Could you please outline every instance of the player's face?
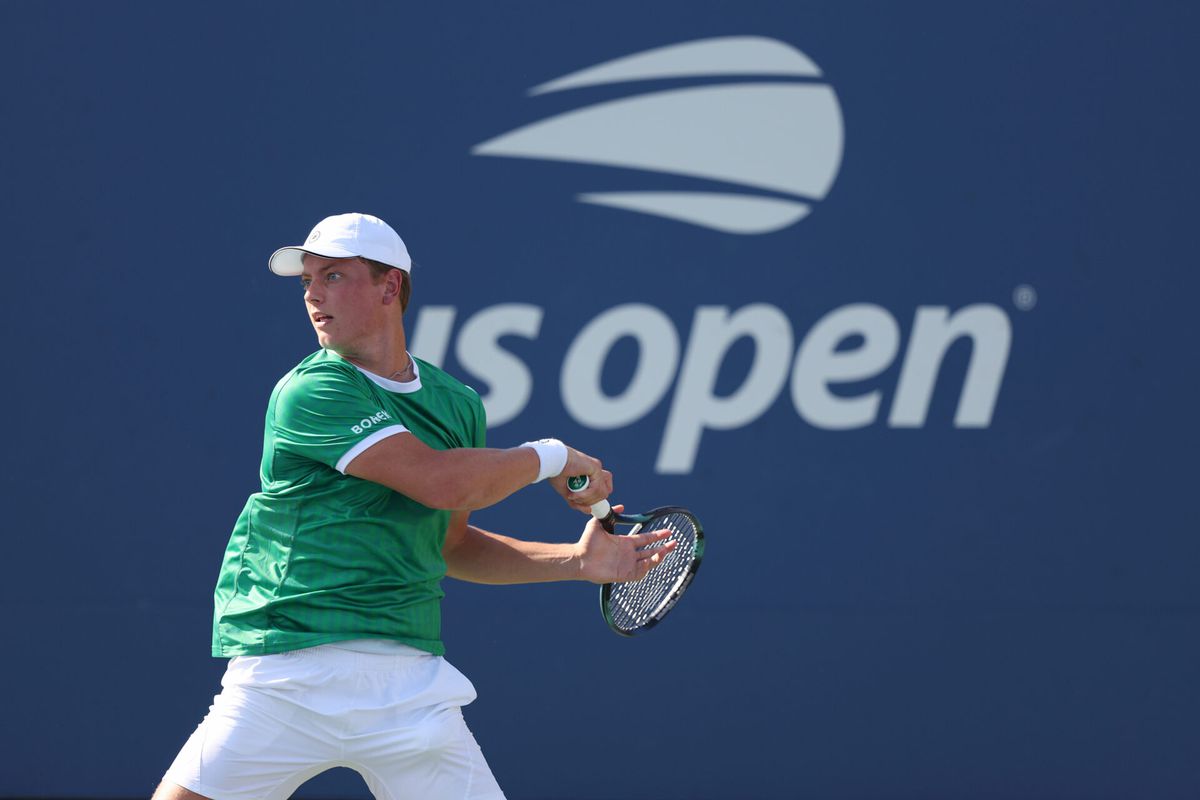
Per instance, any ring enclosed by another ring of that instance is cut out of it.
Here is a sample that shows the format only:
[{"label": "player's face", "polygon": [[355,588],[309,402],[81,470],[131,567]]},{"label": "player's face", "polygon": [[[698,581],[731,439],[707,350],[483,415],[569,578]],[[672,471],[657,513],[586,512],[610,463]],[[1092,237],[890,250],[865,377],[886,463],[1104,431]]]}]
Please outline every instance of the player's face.
[{"label": "player's face", "polygon": [[306,254],[301,279],[307,311],[321,347],[346,355],[354,355],[363,346],[379,335],[386,318],[381,300],[385,291],[385,282],[374,283],[369,266],[358,258],[332,259]]}]

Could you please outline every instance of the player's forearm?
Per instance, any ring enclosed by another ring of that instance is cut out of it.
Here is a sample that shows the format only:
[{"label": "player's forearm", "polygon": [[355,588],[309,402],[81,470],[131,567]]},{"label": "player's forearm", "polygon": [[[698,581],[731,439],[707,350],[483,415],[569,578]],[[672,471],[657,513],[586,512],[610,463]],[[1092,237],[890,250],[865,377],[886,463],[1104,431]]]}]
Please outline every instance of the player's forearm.
[{"label": "player's forearm", "polygon": [[611,475],[603,470],[599,461],[552,439],[539,440],[508,449],[462,448],[439,450],[429,447],[411,433],[405,432],[383,438],[353,458],[345,468],[347,474],[386,486],[431,508],[459,511],[483,508],[494,504],[533,482],[550,478],[559,494],[567,495],[564,474],[588,476],[594,484],[570,498],[574,504],[597,502],[611,491]]},{"label": "player's forearm", "polygon": [[581,579],[579,548],[576,543],[547,543],[523,541],[468,526],[463,534],[457,538],[453,546],[444,552],[449,576],[467,581],[488,584],[515,584]]},{"label": "player's forearm", "polygon": [[538,475],[539,459],[529,448],[519,447],[505,450],[491,449],[457,449],[438,452],[424,482],[423,492],[428,500],[416,498],[430,507],[452,510],[477,510],[493,505],[533,482]]},{"label": "player's forearm", "polygon": [[505,449],[465,448],[440,451],[429,448],[410,435],[401,435],[386,439],[360,454],[345,468],[348,474],[385,485],[431,508],[454,510],[472,510],[490,506],[533,482],[539,475],[540,460],[536,452],[528,447]]}]

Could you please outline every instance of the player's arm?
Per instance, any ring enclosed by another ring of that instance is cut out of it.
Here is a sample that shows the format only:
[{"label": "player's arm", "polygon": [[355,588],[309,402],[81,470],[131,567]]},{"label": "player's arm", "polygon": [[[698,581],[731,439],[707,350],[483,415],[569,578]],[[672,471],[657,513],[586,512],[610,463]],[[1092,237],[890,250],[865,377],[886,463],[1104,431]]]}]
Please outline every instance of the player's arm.
[{"label": "player's arm", "polygon": [[[551,475],[545,475],[544,455],[534,448],[527,446],[505,449],[483,448],[435,449],[426,445],[409,431],[381,439],[353,458],[345,468],[347,474],[384,485],[431,508],[454,510],[471,510],[490,506],[542,477],[548,477],[554,488],[576,508],[586,511],[590,504],[608,496],[612,489],[611,474],[603,470],[600,461],[567,446],[565,464],[550,467]],[[565,486],[566,476],[587,474],[595,483],[583,492],[570,493]]]},{"label": "player's arm", "polygon": [[482,530],[468,523],[468,512],[460,511],[452,515],[443,550],[449,576],[470,582],[492,584],[510,584],[573,580],[584,580],[596,583],[638,580],[660,563],[674,546],[674,541],[651,551],[638,550],[646,545],[669,536],[669,531],[658,531],[628,536],[609,535],[594,518],[589,521],[580,539],[573,543],[547,543],[526,541]]}]

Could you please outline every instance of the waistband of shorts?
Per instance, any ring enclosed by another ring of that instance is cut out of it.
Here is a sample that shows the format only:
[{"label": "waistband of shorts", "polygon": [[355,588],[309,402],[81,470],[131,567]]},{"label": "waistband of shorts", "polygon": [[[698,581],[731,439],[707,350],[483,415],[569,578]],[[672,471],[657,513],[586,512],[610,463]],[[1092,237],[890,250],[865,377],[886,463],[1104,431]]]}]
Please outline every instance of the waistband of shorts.
[{"label": "waistband of shorts", "polygon": [[370,655],[415,657],[433,655],[427,651],[419,649],[395,640],[363,638],[339,641],[317,646],[309,649],[329,648]]},{"label": "waistband of shorts", "polygon": [[230,665],[243,668],[253,659],[264,666],[307,663],[315,666],[319,664],[340,671],[386,671],[413,668],[429,659],[440,659],[441,657],[420,649],[387,640],[360,640],[341,641],[272,654],[239,656],[231,660]]}]

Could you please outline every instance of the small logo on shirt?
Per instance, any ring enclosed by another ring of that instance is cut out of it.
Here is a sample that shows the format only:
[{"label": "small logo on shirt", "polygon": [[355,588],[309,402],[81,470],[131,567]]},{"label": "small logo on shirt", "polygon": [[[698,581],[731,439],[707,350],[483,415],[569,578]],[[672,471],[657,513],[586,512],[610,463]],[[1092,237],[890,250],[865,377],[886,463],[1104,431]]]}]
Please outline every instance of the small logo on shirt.
[{"label": "small logo on shirt", "polygon": [[350,426],[353,434],[360,434],[386,420],[391,420],[390,415],[385,411],[381,411],[367,418],[363,418],[358,424]]}]

